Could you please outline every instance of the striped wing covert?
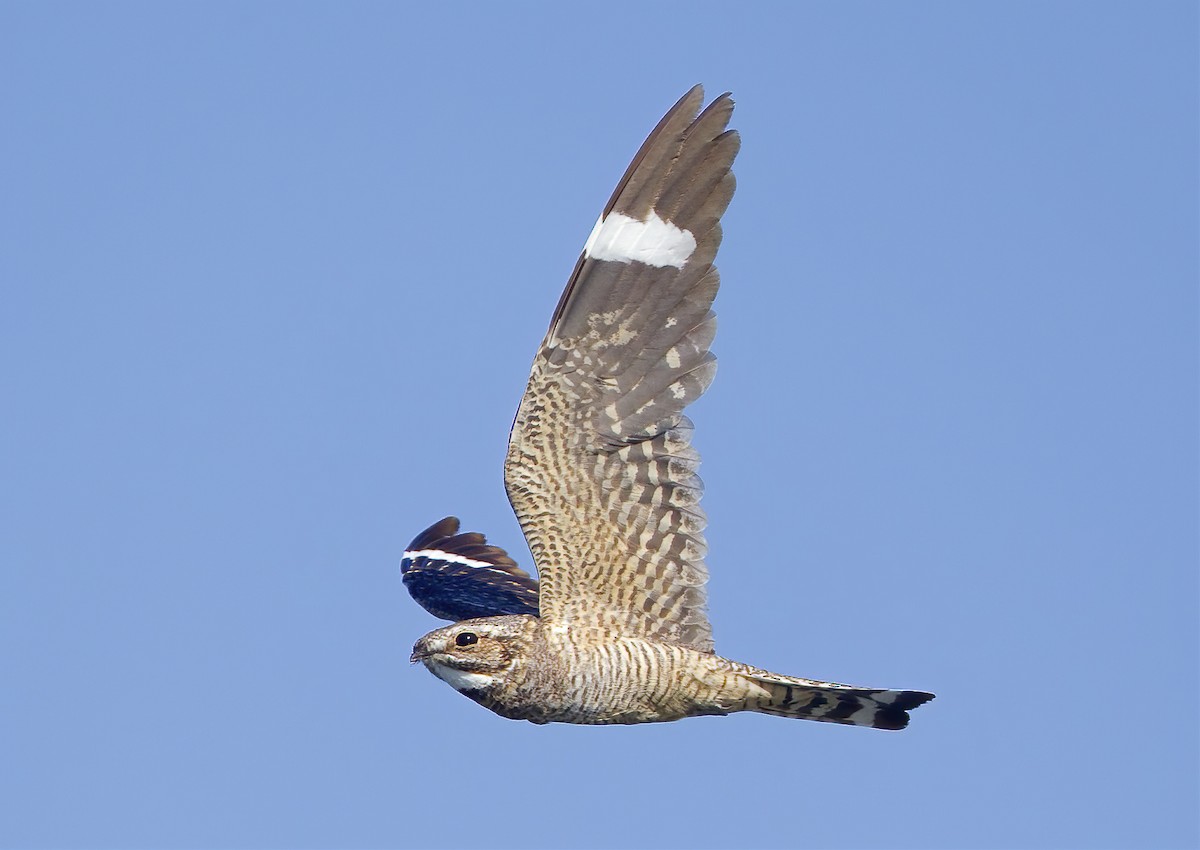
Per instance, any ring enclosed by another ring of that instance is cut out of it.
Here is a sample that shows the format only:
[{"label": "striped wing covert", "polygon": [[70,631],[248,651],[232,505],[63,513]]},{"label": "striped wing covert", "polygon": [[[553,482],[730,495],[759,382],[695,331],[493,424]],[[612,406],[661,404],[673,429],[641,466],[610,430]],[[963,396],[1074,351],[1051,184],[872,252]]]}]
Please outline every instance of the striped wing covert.
[{"label": "striped wing covert", "polygon": [[690,446],[691,423],[681,411],[712,382],[716,361],[708,350],[716,329],[711,308],[720,281],[713,263],[723,234],[719,221],[735,190],[731,167],[739,146],[738,134],[727,129],[734,103],[725,93],[700,112],[704,91],[697,85],[668,112],[636,154],[587,241],[538,352],[511,433],[505,467],[506,490],[530,546],[540,578],[541,617],[577,627],[595,626],[712,652],[711,628],[705,613],[705,516],[698,504],[702,491],[696,451]]},{"label": "striped wing covert", "polygon": [[475,532],[459,533],[459,520],[448,516],[419,534],[409,545],[401,560],[402,581],[414,599],[434,616],[453,621],[510,614],[538,615],[538,582],[518,567],[502,548],[487,544],[485,535]]}]

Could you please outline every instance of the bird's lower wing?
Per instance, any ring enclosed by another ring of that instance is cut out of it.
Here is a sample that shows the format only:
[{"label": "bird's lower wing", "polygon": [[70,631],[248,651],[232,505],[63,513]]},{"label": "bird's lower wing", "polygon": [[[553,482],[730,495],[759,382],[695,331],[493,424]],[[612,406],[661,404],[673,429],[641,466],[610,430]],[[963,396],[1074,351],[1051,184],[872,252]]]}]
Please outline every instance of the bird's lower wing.
[{"label": "bird's lower wing", "polygon": [[538,615],[538,582],[518,567],[503,549],[487,544],[484,535],[474,532],[459,533],[459,521],[454,517],[447,517],[419,534],[408,546],[400,562],[403,581],[413,599],[434,616],[453,621],[510,614]]}]

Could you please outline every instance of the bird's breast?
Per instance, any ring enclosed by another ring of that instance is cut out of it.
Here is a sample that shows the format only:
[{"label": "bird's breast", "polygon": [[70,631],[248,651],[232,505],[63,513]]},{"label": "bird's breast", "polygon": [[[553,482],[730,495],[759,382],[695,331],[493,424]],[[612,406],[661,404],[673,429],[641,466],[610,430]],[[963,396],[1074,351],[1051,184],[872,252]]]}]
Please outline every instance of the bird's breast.
[{"label": "bird's breast", "polygon": [[688,713],[682,665],[684,649],[633,637],[599,639],[587,633],[564,631],[547,635],[545,647],[555,674],[546,690],[554,707],[554,720],[576,723],[633,723],[675,719]]}]

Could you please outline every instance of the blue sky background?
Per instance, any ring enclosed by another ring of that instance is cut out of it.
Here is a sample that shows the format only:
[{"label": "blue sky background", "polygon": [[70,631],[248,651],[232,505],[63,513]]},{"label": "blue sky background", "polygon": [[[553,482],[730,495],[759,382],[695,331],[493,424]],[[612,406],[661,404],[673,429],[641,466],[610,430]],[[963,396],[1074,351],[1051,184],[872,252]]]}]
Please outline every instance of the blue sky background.
[{"label": "blue sky background", "polygon": [[[1198,844],[1197,320],[1197,13],[1195,3],[493,4],[1,3],[0,8],[0,717],[0,844],[27,847],[1194,847]],[[505,437],[535,349],[583,241],[626,163],[662,112],[694,82],[734,91],[743,143],[721,257],[717,382],[692,411],[708,490],[711,616],[721,654],[792,674],[938,692],[900,735],[747,715],[632,728],[535,727],[490,715],[407,661],[412,641],[438,624],[404,594],[396,564],[406,542],[449,512],[529,562],[500,483]]]}]

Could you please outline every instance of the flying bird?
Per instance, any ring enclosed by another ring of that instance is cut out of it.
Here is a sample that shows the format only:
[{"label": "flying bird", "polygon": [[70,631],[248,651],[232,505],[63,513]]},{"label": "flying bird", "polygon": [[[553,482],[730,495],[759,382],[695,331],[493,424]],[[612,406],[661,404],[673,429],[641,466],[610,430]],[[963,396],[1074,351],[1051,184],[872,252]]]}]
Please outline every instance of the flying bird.
[{"label": "flying bird", "polygon": [[933,698],[928,692],[857,687],[778,674],[717,656],[705,608],[706,556],[698,454],[690,443],[693,426],[682,410],[708,388],[715,372],[713,301],[720,283],[714,261],[722,236],[720,220],[736,188],[731,167],[740,145],[737,131],[727,129],[734,105],[728,92],[701,110],[704,90],[696,85],[669,110],[642,145],[595,224],[571,275],[538,352],[511,431],[504,471],[507,494],[532,552],[540,583],[479,533],[459,533],[459,520],[446,517],[413,539],[401,562],[404,583],[416,601],[437,617],[455,621],[418,639],[410,657],[460,692],[501,716],[539,723],[632,724],[745,711],[884,729],[904,729],[911,710]]}]

